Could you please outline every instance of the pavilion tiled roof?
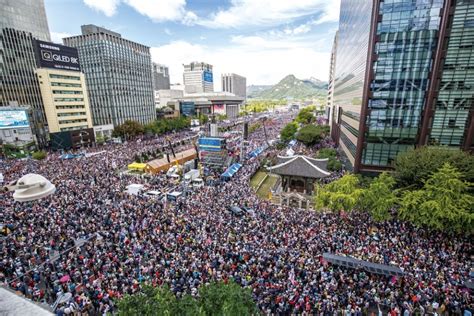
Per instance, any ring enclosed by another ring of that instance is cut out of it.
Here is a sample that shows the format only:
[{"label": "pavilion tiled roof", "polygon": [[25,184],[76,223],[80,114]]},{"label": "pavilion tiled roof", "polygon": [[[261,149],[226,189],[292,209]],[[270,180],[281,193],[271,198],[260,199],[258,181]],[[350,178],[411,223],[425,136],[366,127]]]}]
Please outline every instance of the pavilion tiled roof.
[{"label": "pavilion tiled roof", "polygon": [[327,167],[328,159],[316,159],[301,155],[297,155],[288,157],[278,156],[278,164],[267,169],[276,174],[290,176],[297,176],[316,179],[320,178],[324,178],[330,175],[330,172],[327,171]]}]

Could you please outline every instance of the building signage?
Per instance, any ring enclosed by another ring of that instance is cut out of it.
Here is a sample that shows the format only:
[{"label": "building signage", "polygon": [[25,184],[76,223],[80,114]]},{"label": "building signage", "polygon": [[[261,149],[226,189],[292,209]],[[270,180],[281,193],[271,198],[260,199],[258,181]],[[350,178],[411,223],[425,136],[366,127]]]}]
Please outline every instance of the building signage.
[{"label": "building signage", "polygon": [[225,145],[224,139],[220,138],[201,137],[198,141],[199,148],[200,152],[208,151],[209,152],[218,152],[222,150]]},{"label": "building signage", "polygon": [[213,73],[210,71],[204,71],[203,74],[203,81],[206,82],[212,83],[213,81]]},{"label": "building signage", "polygon": [[196,111],[195,104],[194,102],[181,102],[180,105],[180,111],[182,115],[187,116],[192,116],[196,115]]},{"label": "building signage", "polygon": [[36,52],[36,56],[37,64],[39,68],[49,68],[66,70],[73,71],[80,71],[80,66],[79,61],[78,52],[76,48],[66,46],[53,43],[36,40],[36,44],[35,46]]},{"label": "building signage", "polygon": [[0,129],[21,128],[29,127],[29,122],[27,114],[25,110],[0,110]]}]

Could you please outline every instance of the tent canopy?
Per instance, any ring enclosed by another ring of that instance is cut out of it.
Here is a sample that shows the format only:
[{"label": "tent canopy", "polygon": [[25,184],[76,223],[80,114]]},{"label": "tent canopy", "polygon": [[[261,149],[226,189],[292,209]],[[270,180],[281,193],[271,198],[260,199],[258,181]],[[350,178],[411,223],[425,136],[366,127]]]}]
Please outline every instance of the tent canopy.
[{"label": "tent canopy", "polygon": [[221,179],[226,180],[228,180],[233,177],[233,176],[242,166],[242,164],[238,163],[236,163],[232,165],[221,175]]},{"label": "tent canopy", "polygon": [[145,163],[139,163],[135,162],[133,163],[128,165],[128,169],[131,170],[139,170],[141,171],[145,169],[146,165]]},{"label": "tent canopy", "polygon": [[248,154],[249,158],[254,158],[260,155],[266,148],[267,147],[259,147]]}]

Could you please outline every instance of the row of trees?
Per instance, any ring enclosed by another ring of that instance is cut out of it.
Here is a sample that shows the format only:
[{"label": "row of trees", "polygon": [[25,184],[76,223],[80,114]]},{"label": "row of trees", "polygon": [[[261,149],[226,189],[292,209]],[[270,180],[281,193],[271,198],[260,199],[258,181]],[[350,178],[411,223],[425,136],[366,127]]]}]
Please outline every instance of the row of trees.
[{"label": "row of trees", "polygon": [[287,142],[295,138],[299,141],[303,143],[308,146],[313,146],[318,143],[328,135],[330,131],[329,126],[325,125],[321,125],[315,124],[317,118],[314,116],[315,106],[309,106],[300,110],[295,120],[286,125],[280,132],[280,137],[282,141]]},{"label": "row of trees", "polygon": [[197,315],[258,315],[258,310],[254,301],[253,301],[250,289],[245,289],[233,282],[221,283],[213,283],[200,287],[196,297],[187,294],[178,299],[166,286],[160,287],[154,287],[145,285],[140,293],[132,295],[127,295],[118,302],[118,310],[119,315],[188,315],[192,316]]},{"label": "row of trees", "polygon": [[115,127],[113,133],[113,137],[121,137],[126,139],[135,137],[141,135],[145,133],[149,133],[157,135],[161,135],[173,131],[178,131],[190,127],[191,118],[183,117],[176,118],[164,119],[159,119],[149,124],[143,125],[136,121],[128,120],[122,124]]},{"label": "row of trees", "polygon": [[[416,225],[435,230],[448,230],[472,234],[474,230],[474,197],[472,193],[472,168],[474,168],[474,157],[466,153],[442,148],[421,148],[400,154],[395,163],[395,171],[390,174],[384,173],[369,181],[353,174],[347,174],[341,178],[323,187],[317,188],[316,201],[316,207],[337,211],[365,210],[369,212],[375,221],[381,221],[388,220],[395,215]],[[429,156],[432,164],[424,164]],[[415,157],[421,159],[413,164]]]},{"label": "row of trees", "polygon": [[247,103],[243,111],[241,111],[240,115],[244,116],[249,114],[252,113],[259,113],[268,111],[284,105],[287,103],[285,100],[276,101],[272,100],[252,100]]}]

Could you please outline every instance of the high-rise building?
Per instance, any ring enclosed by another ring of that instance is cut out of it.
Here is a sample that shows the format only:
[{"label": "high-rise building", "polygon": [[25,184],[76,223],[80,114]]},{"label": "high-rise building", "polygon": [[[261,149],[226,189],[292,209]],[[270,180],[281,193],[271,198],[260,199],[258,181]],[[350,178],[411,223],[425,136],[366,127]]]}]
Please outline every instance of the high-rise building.
[{"label": "high-rise building", "polygon": [[16,30],[11,28],[2,28],[0,35],[0,79],[1,83],[0,106],[9,106],[13,105],[30,107],[31,113],[31,127],[33,132],[36,137],[36,141],[41,148],[47,145],[47,125],[39,84],[35,72],[36,67],[35,48],[35,40],[30,32]]},{"label": "high-rise building", "polygon": [[213,66],[209,64],[202,62],[192,62],[189,64],[183,65],[184,67],[183,80],[185,88],[185,93],[197,93],[212,92],[214,91],[213,82]]},{"label": "high-rise building", "polygon": [[30,112],[31,126],[37,142],[41,147],[45,146],[47,141],[47,132],[46,123],[39,86],[34,72],[36,63],[35,58],[34,39],[50,40],[50,36],[44,4],[43,0],[32,1],[26,0],[0,0],[0,79],[1,85],[0,106],[20,105],[28,107]]},{"label": "high-rise building", "polygon": [[153,88],[155,91],[162,90],[166,90],[170,89],[170,85],[169,68],[166,66],[156,63],[152,63],[152,70]]},{"label": "high-rise building", "polygon": [[242,76],[232,73],[230,74],[222,74],[221,77],[222,87],[222,91],[227,92],[233,93],[237,96],[242,97],[246,100],[246,78]]},{"label": "high-rise building", "polygon": [[33,1],[29,0],[0,0],[0,29],[6,28],[10,28],[31,33],[35,38],[46,41],[50,41],[50,36],[46,14],[43,0],[37,0]]},{"label": "high-rise building", "polygon": [[335,121],[336,114],[334,110],[333,104],[335,76],[336,57],[338,32],[336,32],[334,39],[331,53],[330,68],[328,86],[328,92],[326,112],[327,112],[327,118],[331,128],[334,120]]},{"label": "high-rise building", "polygon": [[341,151],[347,159],[347,166],[358,172],[380,171],[389,168],[397,154],[417,146],[436,144],[469,150],[474,150],[474,71],[470,63],[474,57],[474,1],[466,0],[431,0],[427,1],[407,0],[342,0],[336,55],[334,105],[338,110],[335,129]]},{"label": "high-rise building", "polygon": [[118,33],[93,25],[84,25],[80,28],[83,34],[62,39],[66,45],[77,48],[81,62],[81,69],[85,75],[93,123],[95,125],[105,125],[112,124],[116,126],[123,123],[127,120],[133,120],[145,124],[156,119],[152,78],[150,69],[152,69],[150,50],[147,46],[125,39]]}]

